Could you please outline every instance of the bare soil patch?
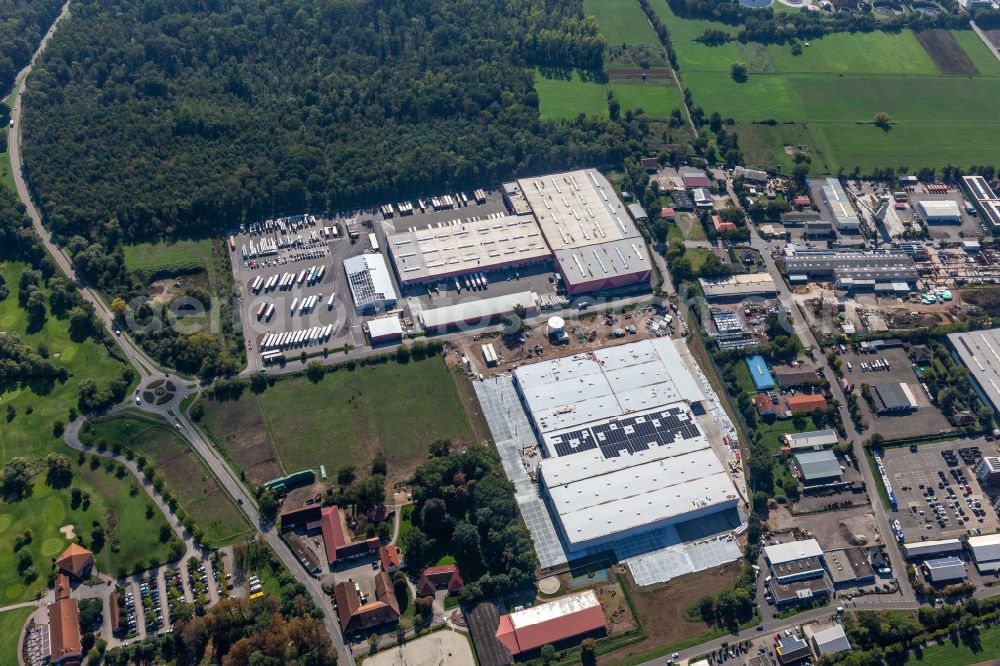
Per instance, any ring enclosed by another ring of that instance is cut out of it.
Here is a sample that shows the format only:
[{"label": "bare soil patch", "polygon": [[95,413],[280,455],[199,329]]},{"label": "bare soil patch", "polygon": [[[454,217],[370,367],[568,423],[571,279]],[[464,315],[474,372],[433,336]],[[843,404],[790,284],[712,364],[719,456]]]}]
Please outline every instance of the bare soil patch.
[{"label": "bare soil patch", "polygon": [[655,648],[693,637],[712,628],[702,622],[691,622],[685,617],[684,610],[703,596],[715,594],[731,586],[739,574],[741,562],[735,562],[717,568],[680,577],[662,585],[642,587],[636,585],[626,569],[626,577],[639,620],[648,637],[644,640],[603,656],[598,661],[602,664],[611,664],[635,655],[647,652]]},{"label": "bare soil patch", "polygon": [[942,29],[934,29],[914,32],[918,41],[943,74],[964,75],[978,75],[979,71],[968,55],[950,32]]}]

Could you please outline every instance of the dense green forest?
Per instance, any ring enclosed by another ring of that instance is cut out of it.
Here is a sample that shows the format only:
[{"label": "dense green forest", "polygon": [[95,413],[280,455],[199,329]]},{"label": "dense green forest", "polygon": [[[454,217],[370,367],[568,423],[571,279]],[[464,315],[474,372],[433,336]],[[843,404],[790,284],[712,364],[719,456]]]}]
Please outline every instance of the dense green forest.
[{"label": "dense green forest", "polygon": [[5,94],[10,89],[18,72],[26,65],[46,32],[59,14],[63,0],[0,0],[0,89]]},{"label": "dense green forest", "polygon": [[606,42],[575,0],[82,0],[47,48],[25,102],[25,153],[28,175],[51,228],[65,237],[84,232],[92,242],[108,231],[125,239],[220,228],[279,212],[330,209],[491,182],[510,175],[581,164],[619,163],[637,130],[635,123],[580,118],[571,122],[541,123],[531,66],[601,68]]}]

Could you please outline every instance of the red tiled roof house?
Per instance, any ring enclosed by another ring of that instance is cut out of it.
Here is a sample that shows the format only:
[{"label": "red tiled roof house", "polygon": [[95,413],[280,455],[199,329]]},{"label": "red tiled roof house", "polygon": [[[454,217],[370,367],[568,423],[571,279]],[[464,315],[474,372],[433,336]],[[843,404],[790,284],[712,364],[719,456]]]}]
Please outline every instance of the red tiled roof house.
[{"label": "red tiled roof house", "polygon": [[447,589],[450,594],[460,591],[464,586],[464,582],[461,577],[459,567],[455,564],[450,564],[430,567],[423,570],[417,583],[417,595],[434,595],[437,589]]}]

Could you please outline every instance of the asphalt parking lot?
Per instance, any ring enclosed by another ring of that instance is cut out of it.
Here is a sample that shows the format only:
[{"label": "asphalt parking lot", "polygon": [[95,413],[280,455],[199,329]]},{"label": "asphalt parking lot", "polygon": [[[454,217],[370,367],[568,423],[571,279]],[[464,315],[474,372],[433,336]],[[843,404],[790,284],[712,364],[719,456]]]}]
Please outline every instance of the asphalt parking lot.
[{"label": "asphalt parking lot", "polygon": [[[892,515],[898,519],[908,542],[950,538],[973,534],[975,529],[988,533],[996,532],[1000,527],[997,514],[968,464],[958,453],[960,449],[978,446],[984,455],[995,453],[996,446],[981,439],[921,445],[915,452],[909,447],[890,448],[885,451],[883,460],[898,503],[898,510]],[[952,466],[941,453],[946,451],[955,453]],[[985,515],[974,515],[977,510]]]},{"label": "asphalt parking lot", "polygon": [[[263,239],[291,235],[276,233],[243,233],[235,235],[235,250],[230,253],[241,298],[241,314],[249,358],[259,362],[260,344],[267,334],[299,331],[317,327],[333,326],[330,337],[300,348],[304,351],[317,351],[323,348],[336,349],[348,344],[355,346],[363,344],[364,340],[342,266],[343,259],[362,253],[368,244],[360,241],[353,243],[344,235],[344,227],[340,227],[338,237],[320,237],[313,241],[308,240],[311,232],[321,232],[324,226],[330,226],[330,221],[318,219],[317,224],[299,229],[304,241],[301,245],[282,248],[276,254],[248,261],[242,259],[242,246],[252,241],[256,245]],[[271,277],[292,273],[296,275],[320,266],[325,267],[322,278],[312,283],[307,279],[301,282],[295,281],[290,289],[260,289],[255,293],[251,288],[258,276],[266,283]],[[301,302],[315,294],[318,304],[306,312],[301,312]],[[271,318],[256,316],[262,304],[267,308],[275,306]],[[333,306],[328,308],[328,299],[335,294]],[[292,313],[292,303],[297,306]],[[298,348],[288,353],[298,353]]]},{"label": "asphalt parking lot", "polygon": [[[844,376],[856,389],[859,405],[870,427],[865,436],[878,433],[887,439],[895,439],[918,436],[951,430],[951,426],[946,417],[933,405],[914,373],[911,362],[905,350],[897,348],[867,354],[850,351],[840,354]],[[877,385],[903,381],[908,385],[918,405],[917,410],[905,414],[876,416],[861,395],[859,387],[863,384],[871,385],[873,392]],[[878,359],[887,361],[890,368],[883,370],[864,370]]]}]

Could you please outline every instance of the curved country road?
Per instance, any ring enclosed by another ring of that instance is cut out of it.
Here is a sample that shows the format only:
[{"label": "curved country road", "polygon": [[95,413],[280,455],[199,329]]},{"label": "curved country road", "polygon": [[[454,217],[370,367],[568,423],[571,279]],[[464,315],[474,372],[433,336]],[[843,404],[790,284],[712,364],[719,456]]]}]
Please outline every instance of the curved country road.
[{"label": "curved country road", "polygon": [[[61,21],[70,13],[68,1],[33,55],[31,62],[15,77],[17,93],[11,117],[15,126],[10,133],[8,148],[16,190],[37,233],[60,270],[79,285],[84,298],[92,304],[98,317],[141,376],[141,383],[145,384],[152,379],[165,376],[154,362],[124,333],[116,334],[113,314],[97,293],[85,285],[62,250],[56,245],[42,223],[42,218],[31,197],[29,188],[24,178],[21,151],[23,99],[31,70]],[[354,664],[353,655],[345,644],[335,615],[319,581],[309,575],[272,526],[262,526],[254,501],[230,468],[186,415],[177,410],[176,419],[183,429],[177,433],[185,438],[210,469],[262,537],[271,547],[296,579],[303,584],[323,614],[324,623],[342,664]],[[75,439],[83,420],[77,420],[67,428],[67,443],[80,445]],[[168,519],[173,525],[172,513],[165,512]]]}]

